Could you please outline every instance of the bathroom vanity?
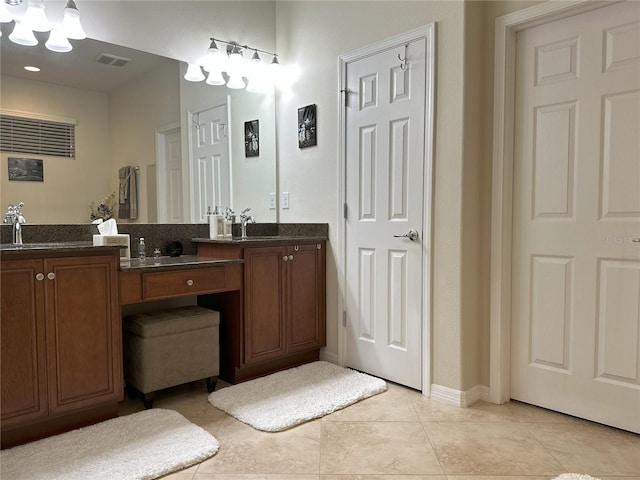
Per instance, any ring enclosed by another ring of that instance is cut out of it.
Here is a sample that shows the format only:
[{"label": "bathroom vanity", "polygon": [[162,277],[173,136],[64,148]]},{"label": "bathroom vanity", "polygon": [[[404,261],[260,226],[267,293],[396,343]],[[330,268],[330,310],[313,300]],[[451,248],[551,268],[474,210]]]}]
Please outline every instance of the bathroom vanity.
[{"label": "bathroom vanity", "polygon": [[123,399],[121,309],[125,304],[154,308],[154,301],[191,296],[200,305],[220,311],[220,378],[234,383],[319,359],[319,351],[325,344],[325,320],[326,234],[305,236],[279,235],[217,240],[193,238],[198,254],[121,262],[119,248],[112,246],[93,246],[90,241],[16,245],[4,244],[0,247],[1,299],[1,440],[4,448],[90,424],[117,416],[117,403]]},{"label": "bathroom vanity", "polygon": [[3,246],[1,261],[1,407],[2,443],[4,447],[64,431],[116,416],[117,402],[123,399],[120,308],[118,296],[119,249],[111,247],[91,247],[85,244],[34,245],[21,247]]}]

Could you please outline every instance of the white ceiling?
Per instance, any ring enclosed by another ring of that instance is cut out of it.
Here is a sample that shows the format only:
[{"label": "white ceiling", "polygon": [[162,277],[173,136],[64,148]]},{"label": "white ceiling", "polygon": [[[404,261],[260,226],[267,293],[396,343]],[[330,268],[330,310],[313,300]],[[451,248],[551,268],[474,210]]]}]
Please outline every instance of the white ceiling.
[{"label": "white ceiling", "polygon": [[[39,45],[31,47],[18,45],[8,40],[13,24],[9,23],[1,25],[2,35],[0,39],[0,74],[97,91],[108,92],[127,83],[137,76],[159,66],[164,62],[175,61],[164,57],[91,39],[79,40],[71,40],[73,51],[66,53],[57,53],[47,50],[44,45],[49,33],[37,33]],[[131,59],[123,68],[99,63],[95,60],[102,54],[108,54]],[[26,65],[38,66],[42,70],[36,73],[23,70]]]}]

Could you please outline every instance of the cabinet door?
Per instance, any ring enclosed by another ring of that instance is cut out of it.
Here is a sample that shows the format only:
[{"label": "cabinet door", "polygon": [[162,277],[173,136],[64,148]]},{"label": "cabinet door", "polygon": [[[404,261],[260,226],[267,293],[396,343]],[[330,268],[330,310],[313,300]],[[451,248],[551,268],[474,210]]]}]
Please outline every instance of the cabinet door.
[{"label": "cabinet door", "polygon": [[288,327],[288,351],[293,352],[325,346],[325,257],[323,244],[293,246],[287,248],[288,260],[287,264],[286,313],[286,323]]},{"label": "cabinet door", "polygon": [[61,413],[110,401],[119,401],[122,397],[121,346],[121,326],[117,293],[117,257],[107,255],[72,258],[57,258],[45,260],[45,290],[47,314],[47,326],[49,401],[51,413]]},{"label": "cabinet door", "polygon": [[283,307],[285,249],[281,247],[266,247],[262,248],[246,248],[244,254],[245,261],[244,276],[244,301],[245,305],[244,316],[244,362],[248,364],[254,363],[280,356],[286,353]]},{"label": "cabinet door", "polygon": [[1,418],[3,427],[26,421],[38,419],[47,415],[46,355],[45,351],[44,290],[43,281],[36,278],[37,274],[42,274],[42,260],[11,260],[2,262],[1,273],[0,307],[2,316],[1,323]]}]

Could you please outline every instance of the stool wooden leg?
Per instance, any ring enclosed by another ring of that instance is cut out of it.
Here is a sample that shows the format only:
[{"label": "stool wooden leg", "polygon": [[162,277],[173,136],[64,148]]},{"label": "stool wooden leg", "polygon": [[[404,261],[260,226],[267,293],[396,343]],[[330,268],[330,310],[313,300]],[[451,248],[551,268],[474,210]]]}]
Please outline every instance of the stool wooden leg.
[{"label": "stool wooden leg", "polygon": [[144,408],[146,409],[150,409],[154,406],[153,405],[155,394],[155,392],[151,392],[147,393],[143,393],[143,400]]},{"label": "stool wooden leg", "polygon": [[207,391],[210,393],[214,391],[216,386],[218,377],[216,376],[211,376],[213,377],[209,377],[206,379]]}]

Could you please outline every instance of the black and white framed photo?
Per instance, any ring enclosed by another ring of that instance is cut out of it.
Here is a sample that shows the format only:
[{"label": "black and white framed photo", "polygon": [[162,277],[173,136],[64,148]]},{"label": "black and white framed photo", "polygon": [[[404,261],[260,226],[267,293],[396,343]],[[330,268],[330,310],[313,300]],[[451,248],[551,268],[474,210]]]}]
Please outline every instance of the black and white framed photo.
[{"label": "black and white framed photo", "polygon": [[245,122],[245,157],[252,157],[259,156],[259,120],[254,120]]},{"label": "black and white framed photo", "polygon": [[316,104],[312,104],[298,109],[298,140],[299,148],[304,148],[317,145],[316,120],[317,122]]},{"label": "black and white framed photo", "polygon": [[44,179],[43,174],[43,159],[38,159],[26,158],[8,157],[8,177],[9,181],[26,181],[43,182]]}]

